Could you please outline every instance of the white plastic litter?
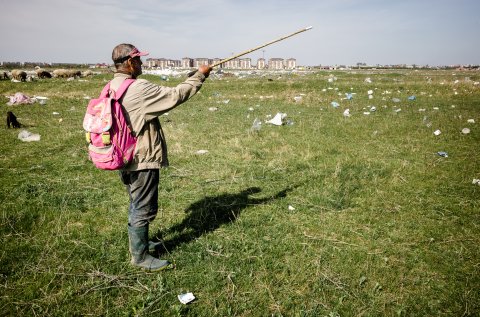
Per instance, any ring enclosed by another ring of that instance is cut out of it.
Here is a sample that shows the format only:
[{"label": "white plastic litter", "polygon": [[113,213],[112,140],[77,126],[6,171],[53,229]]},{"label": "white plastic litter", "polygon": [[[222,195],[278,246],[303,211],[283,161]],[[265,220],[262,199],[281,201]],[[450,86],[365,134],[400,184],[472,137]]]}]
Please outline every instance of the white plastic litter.
[{"label": "white plastic litter", "polygon": [[261,128],[261,124],[262,124],[261,120],[260,120],[257,118],[256,117],[251,128],[252,131],[259,131]]},{"label": "white plastic litter", "polygon": [[441,134],[441,131],[439,130],[435,130],[434,132],[434,136],[435,135],[437,136]]},{"label": "white plastic litter", "polygon": [[294,211],[295,209],[293,206],[289,205],[288,208],[289,211]]},{"label": "white plastic litter", "polygon": [[269,123],[274,125],[281,126],[283,123],[283,119],[286,118],[287,114],[285,113],[278,113],[270,120],[266,121],[266,123]]},{"label": "white plastic litter", "polygon": [[475,186],[475,184],[480,186],[480,179],[473,179],[472,184],[474,184]]},{"label": "white plastic litter", "polygon": [[207,150],[199,150],[195,153],[201,155],[206,154],[210,151]]},{"label": "white plastic litter", "polygon": [[370,95],[372,95],[373,94],[373,90],[368,90],[367,94]]},{"label": "white plastic litter", "polygon": [[195,300],[195,295],[194,297],[193,293],[190,292],[188,293],[178,295],[178,297],[179,301],[183,304],[187,304]]},{"label": "white plastic litter", "polygon": [[463,134],[469,134],[470,133],[470,129],[468,128],[463,128],[462,131]]},{"label": "white plastic litter", "polygon": [[294,99],[295,102],[300,102],[302,100],[302,96],[295,96]]},{"label": "white plastic litter", "polygon": [[219,109],[216,107],[209,107],[208,110],[214,112],[212,111],[216,111]]},{"label": "white plastic litter", "polygon": [[351,110],[347,109],[343,112],[343,116],[346,117],[350,117],[350,111]]},{"label": "white plastic litter", "polygon": [[18,139],[25,142],[40,141],[40,135],[38,134],[34,134],[26,130],[22,130],[18,135]]},{"label": "white plastic litter", "polygon": [[475,120],[473,119],[468,119],[467,122],[470,123],[475,123]]}]

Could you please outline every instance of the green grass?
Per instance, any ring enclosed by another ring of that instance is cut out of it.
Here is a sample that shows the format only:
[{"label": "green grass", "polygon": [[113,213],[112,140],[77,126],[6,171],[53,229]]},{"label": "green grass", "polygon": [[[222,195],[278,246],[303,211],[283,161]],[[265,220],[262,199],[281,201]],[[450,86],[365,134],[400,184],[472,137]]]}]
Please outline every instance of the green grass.
[{"label": "green grass", "polygon": [[[28,131],[42,135],[39,142],[23,143],[17,137],[19,130],[1,127],[0,164],[1,248],[0,259],[0,315],[11,316],[357,316],[479,316],[480,312],[480,228],[480,186],[471,184],[474,178],[480,178],[479,148],[480,140],[480,89],[478,72],[426,71],[395,71],[320,72],[305,74],[210,78],[195,98],[161,118],[169,147],[171,167],[161,171],[159,213],[151,228],[151,237],[162,238],[166,249],[160,255],[178,264],[174,271],[148,274],[129,266],[126,223],[128,198],[116,172],[97,171],[87,157],[82,124],[86,101],[83,96],[96,97],[110,75],[98,75],[86,81],[44,80],[28,83],[0,82],[1,95],[12,95],[16,92],[49,97],[47,105],[0,105],[3,114],[12,110]],[[255,118],[264,119],[283,111],[294,125],[275,126],[264,124],[258,133],[250,129]],[[191,291],[198,298],[189,305],[180,304],[176,295]],[[143,76],[157,83],[174,86],[180,79],[164,82],[154,76]],[[355,92],[353,100],[342,100],[347,92]],[[352,116],[346,119],[341,113],[348,107]],[[437,151],[448,151],[449,158],[437,156]],[[374,98],[369,100],[366,91],[374,89]],[[341,103],[337,110],[330,105],[332,100]],[[465,126],[471,129],[470,135],[460,133]],[[378,111],[363,115],[373,105]],[[304,93],[300,103],[292,98]],[[418,97],[414,102],[406,99],[411,95]],[[437,128],[443,132],[437,137],[433,133]],[[336,76],[336,81],[328,83],[329,76]],[[208,154],[195,154],[203,148]],[[373,83],[363,82],[369,76]]]}]

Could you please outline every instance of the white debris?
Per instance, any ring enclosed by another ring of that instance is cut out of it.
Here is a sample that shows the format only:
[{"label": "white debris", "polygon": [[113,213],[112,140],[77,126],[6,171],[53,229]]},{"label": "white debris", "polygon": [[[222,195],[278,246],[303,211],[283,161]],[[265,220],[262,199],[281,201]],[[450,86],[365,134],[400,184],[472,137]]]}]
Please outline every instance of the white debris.
[{"label": "white debris", "polygon": [[365,79],[364,82],[367,83],[372,83],[371,77],[370,79],[369,77]]},{"label": "white debris", "polygon": [[261,124],[262,124],[261,120],[260,120],[257,118],[256,117],[251,128],[252,131],[259,131],[261,128]]},{"label": "white debris", "polygon": [[266,121],[266,123],[269,123],[274,125],[281,126],[283,123],[283,119],[286,118],[287,114],[285,113],[278,113],[270,120]]},{"label": "white debris", "polygon": [[363,112],[364,115],[370,115],[370,112],[366,111],[368,112]]},{"label": "white debris", "polygon": [[350,117],[350,111],[351,110],[347,109],[343,112],[343,116],[346,117]]},{"label": "white debris", "polygon": [[210,151],[206,150],[199,150],[195,153],[199,155],[201,155],[206,154]]},{"label": "white debris", "polygon": [[373,94],[373,90],[368,90],[367,94],[370,95],[372,95]]},{"label": "white debris", "polygon": [[38,134],[34,134],[26,130],[22,130],[18,135],[18,139],[25,142],[40,141],[40,135]]},{"label": "white debris", "polygon": [[470,129],[468,128],[463,128],[462,131],[463,134],[469,134],[470,133]]},{"label": "white debris", "polygon": [[441,131],[439,130],[435,130],[434,132],[434,136],[435,135],[437,136],[441,134]]},{"label": "white debris", "polygon": [[208,110],[214,112],[212,111],[216,111],[219,109],[216,107],[209,107]]},{"label": "white debris", "polygon": [[288,208],[289,211],[294,211],[295,209],[293,206],[289,205]]},{"label": "white debris", "polygon": [[181,294],[177,296],[179,300],[182,304],[187,304],[195,300],[195,295],[194,297],[193,293],[189,292],[190,293]]},{"label": "white debris", "polygon": [[294,99],[295,102],[300,102],[302,100],[302,96],[295,96]]},{"label": "white debris", "polygon": [[467,122],[470,123],[475,123],[475,120],[473,119],[468,119]]},{"label": "white debris", "polygon": [[480,179],[473,179],[472,184],[474,184],[475,186],[475,184],[480,186]]}]

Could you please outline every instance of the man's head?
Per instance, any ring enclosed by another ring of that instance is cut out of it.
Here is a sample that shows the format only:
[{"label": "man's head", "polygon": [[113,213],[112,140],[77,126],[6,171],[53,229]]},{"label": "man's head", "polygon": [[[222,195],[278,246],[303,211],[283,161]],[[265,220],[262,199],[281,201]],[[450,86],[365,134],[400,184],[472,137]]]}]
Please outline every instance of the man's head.
[{"label": "man's head", "polygon": [[123,43],[118,45],[113,49],[112,54],[112,59],[115,65],[116,71],[129,74],[134,78],[142,74],[142,70],[141,68],[142,62],[140,57],[148,55],[148,52],[140,52],[134,45],[128,44]]}]

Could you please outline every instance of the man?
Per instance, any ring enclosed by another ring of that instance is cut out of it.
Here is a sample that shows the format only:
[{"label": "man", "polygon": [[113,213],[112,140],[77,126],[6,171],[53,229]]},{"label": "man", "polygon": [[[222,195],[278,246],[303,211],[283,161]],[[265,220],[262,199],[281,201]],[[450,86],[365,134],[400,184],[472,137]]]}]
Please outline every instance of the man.
[{"label": "man", "polygon": [[[156,271],[173,267],[168,261],[159,259],[149,254],[149,248],[152,252],[153,242],[148,241],[149,223],[155,219],[158,209],[159,168],[168,166],[167,150],[165,138],[158,117],[164,113],[183,103],[196,94],[209,74],[212,68],[206,65],[200,67],[196,72],[182,83],[173,88],[160,86],[140,78],[130,85],[122,99],[120,100],[126,111],[125,115],[133,132],[138,137],[133,161],[124,169],[120,173],[121,180],[126,186],[130,201],[128,219],[129,248],[131,255],[131,264],[149,271]],[[111,85],[111,91],[116,91],[124,80],[128,78],[136,79],[142,72],[142,64],[141,57],[149,54],[145,52],[141,52],[131,44],[119,44],[113,49],[112,57],[116,70]]]}]

